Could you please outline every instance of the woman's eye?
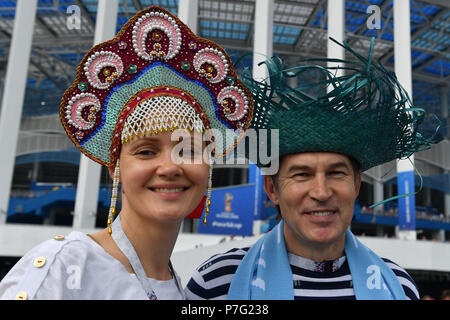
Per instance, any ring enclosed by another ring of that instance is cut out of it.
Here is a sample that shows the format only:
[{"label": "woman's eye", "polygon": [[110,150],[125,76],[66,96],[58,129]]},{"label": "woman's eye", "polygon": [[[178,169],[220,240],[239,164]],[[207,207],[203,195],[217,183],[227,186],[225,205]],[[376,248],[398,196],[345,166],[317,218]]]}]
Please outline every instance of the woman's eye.
[{"label": "woman's eye", "polygon": [[140,150],[135,153],[138,155],[145,156],[154,155],[154,152],[152,150],[144,149],[142,150]]},{"label": "woman's eye", "polygon": [[183,149],[180,151],[180,155],[182,156],[185,155],[190,156],[195,155],[200,153],[194,148],[193,149],[189,148],[185,148],[187,149]]}]

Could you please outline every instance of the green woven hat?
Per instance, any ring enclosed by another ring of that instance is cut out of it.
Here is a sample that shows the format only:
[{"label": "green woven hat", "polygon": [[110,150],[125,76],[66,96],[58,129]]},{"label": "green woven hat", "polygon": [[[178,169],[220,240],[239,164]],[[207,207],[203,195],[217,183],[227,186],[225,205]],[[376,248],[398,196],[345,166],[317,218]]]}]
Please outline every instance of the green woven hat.
[{"label": "green woven hat", "polygon": [[[285,68],[281,60],[277,58],[268,59],[265,64],[269,72],[269,81],[258,81],[252,78],[251,70],[245,68],[240,79],[251,90],[255,108],[250,128],[259,129],[279,129],[279,156],[302,152],[334,152],[350,156],[359,162],[362,171],[395,159],[407,158],[416,151],[427,149],[433,141],[434,137],[424,137],[418,132],[425,115],[425,110],[411,107],[410,99],[393,74],[389,72],[380,64],[372,61],[373,38],[368,57],[363,57],[350,48],[347,43],[340,44],[355,57],[355,61],[331,59],[305,59],[306,64],[292,68]],[[286,80],[291,77],[300,77],[313,70],[323,74],[325,79],[310,82],[297,88],[289,87]],[[327,61],[340,62],[346,75],[336,77],[336,68],[319,66]],[[314,97],[307,93],[311,88],[328,86],[328,93],[324,92]],[[257,166],[264,167],[258,160]]]}]

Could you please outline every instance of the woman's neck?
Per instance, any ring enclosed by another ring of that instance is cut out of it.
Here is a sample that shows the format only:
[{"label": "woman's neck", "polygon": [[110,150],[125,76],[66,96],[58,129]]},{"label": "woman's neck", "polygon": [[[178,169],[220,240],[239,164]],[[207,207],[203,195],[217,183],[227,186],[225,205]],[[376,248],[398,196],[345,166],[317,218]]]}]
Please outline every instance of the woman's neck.
[{"label": "woman's neck", "polygon": [[156,221],[147,219],[144,217],[122,210],[120,215],[123,230],[134,248],[148,277],[160,280],[169,280],[172,276],[169,271],[168,267],[171,254],[175,245],[181,224],[181,221],[170,223],[160,223]]},{"label": "woman's neck", "polygon": [[[182,221],[169,224],[158,224],[152,221],[147,221],[134,214],[130,214],[123,210],[120,213],[122,227],[127,237],[133,246],[148,277],[159,280],[168,280],[173,278],[168,266],[171,254],[176,241]],[[128,259],[119,248],[111,236],[108,232],[107,227],[99,232],[89,235],[92,239],[100,245],[105,251],[124,265],[125,269],[131,273],[135,273]]]}]

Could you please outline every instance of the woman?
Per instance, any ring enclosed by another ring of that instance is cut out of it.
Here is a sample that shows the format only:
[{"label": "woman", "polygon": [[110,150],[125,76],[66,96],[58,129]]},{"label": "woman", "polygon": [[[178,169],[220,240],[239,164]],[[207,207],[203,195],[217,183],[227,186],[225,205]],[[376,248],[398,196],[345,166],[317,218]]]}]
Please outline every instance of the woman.
[{"label": "woman", "polygon": [[[233,137],[213,147],[214,156],[223,156],[234,147],[251,121],[253,107],[249,93],[236,77],[231,61],[222,48],[210,41],[198,37],[176,17],[160,7],[151,7],[140,12],[126,23],[114,39],[97,45],[88,52],[79,65],[75,81],[62,98],[60,110],[61,121],[70,139],[89,158],[108,167],[113,180],[113,190],[107,228],[92,235],[87,235],[74,231],[66,237],[59,236],[47,241],[28,252],[13,268],[0,284],[0,299],[185,299],[178,277],[170,264],[170,258],[182,221],[186,216],[200,218],[206,202],[206,216],[208,211],[211,182],[212,157],[196,157],[203,154],[210,131]],[[114,220],[119,184],[121,184],[122,209]]]}]

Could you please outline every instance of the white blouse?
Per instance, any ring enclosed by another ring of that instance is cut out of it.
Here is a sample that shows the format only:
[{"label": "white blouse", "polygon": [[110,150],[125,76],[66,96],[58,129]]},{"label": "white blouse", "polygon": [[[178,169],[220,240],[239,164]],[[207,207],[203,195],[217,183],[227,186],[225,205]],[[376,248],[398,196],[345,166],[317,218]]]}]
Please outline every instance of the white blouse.
[{"label": "white blouse", "polygon": [[[3,279],[0,283],[0,299],[62,299],[85,300],[148,300],[147,296],[136,276],[129,273],[121,263],[110,255],[98,244],[85,234],[73,230],[67,237],[58,236],[53,239],[45,241],[25,254]],[[177,288],[175,280],[162,281],[149,279],[158,299],[167,300],[179,300],[184,298]],[[179,276],[175,275],[180,283]]]}]

